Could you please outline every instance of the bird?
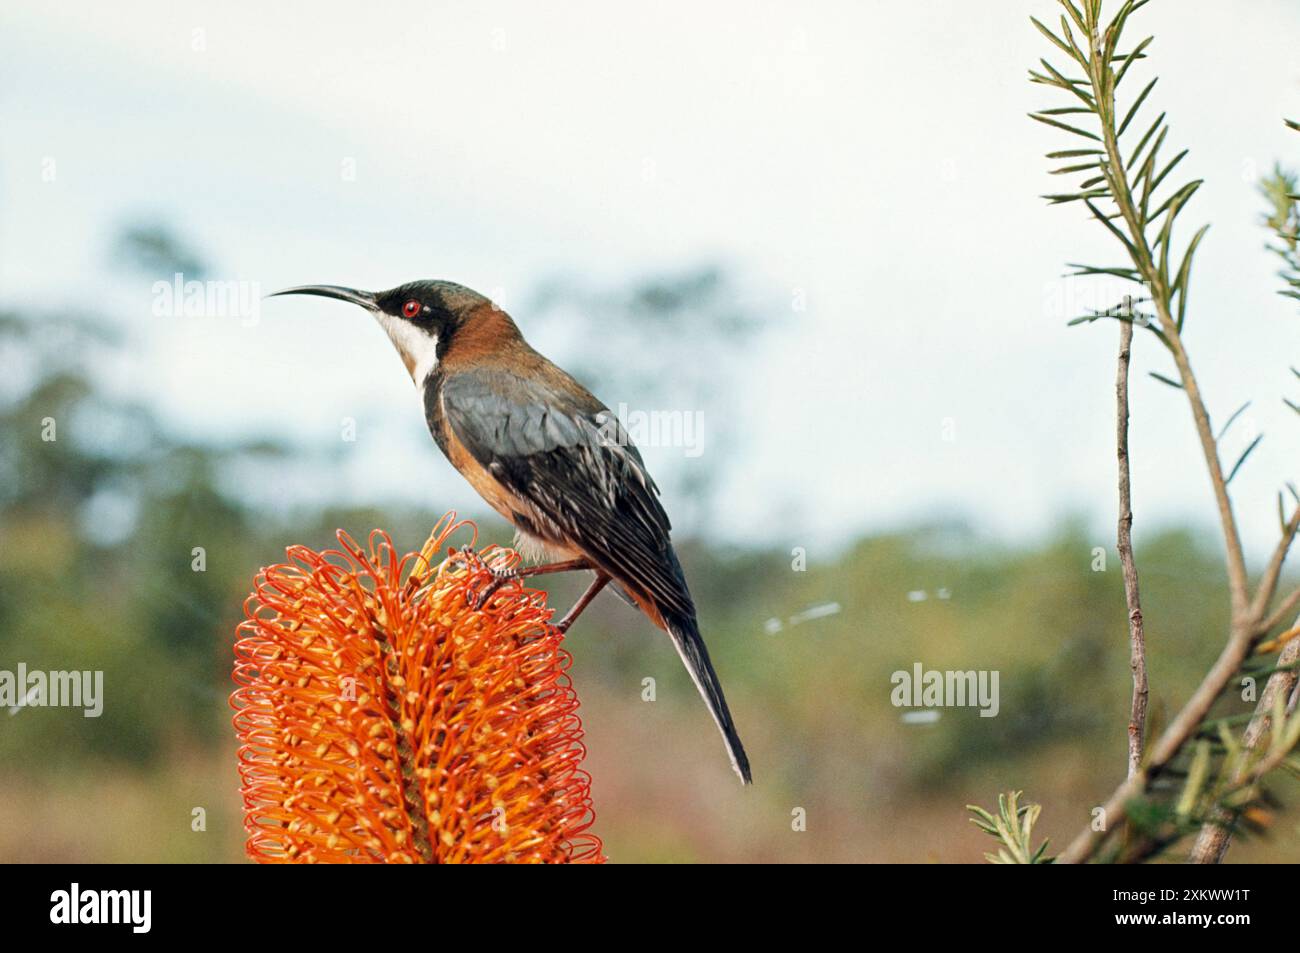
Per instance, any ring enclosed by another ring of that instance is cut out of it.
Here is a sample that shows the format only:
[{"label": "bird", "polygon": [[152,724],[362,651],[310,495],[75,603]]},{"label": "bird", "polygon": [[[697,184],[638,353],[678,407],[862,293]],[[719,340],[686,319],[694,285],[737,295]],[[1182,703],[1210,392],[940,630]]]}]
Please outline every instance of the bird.
[{"label": "bird", "polygon": [[687,581],[670,539],[670,522],[642,457],[617,417],[585,387],[530,346],[511,317],[488,298],[460,284],[442,280],[418,280],[373,293],[336,285],[300,285],[270,295],[313,295],[352,303],[370,312],[390,339],[421,395],[426,424],[439,449],[486,503],[513,525],[524,566],[495,572],[480,601],[509,580],[550,573],[585,570],[595,572],[594,580],[557,626],[564,633],[607,584],[667,633],[721,733],[732,767],[745,786],[753,783],[749,762],[703,639]]}]

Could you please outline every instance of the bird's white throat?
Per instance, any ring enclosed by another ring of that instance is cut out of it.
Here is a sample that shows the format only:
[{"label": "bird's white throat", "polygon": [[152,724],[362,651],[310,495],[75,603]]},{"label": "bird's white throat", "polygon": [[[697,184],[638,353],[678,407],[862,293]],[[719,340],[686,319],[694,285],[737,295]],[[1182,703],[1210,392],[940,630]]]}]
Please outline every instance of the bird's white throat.
[{"label": "bird's white throat", "polygon": [[437,336],[427,333],[408,321],[380,311],[376,313],[376,317],[403,359],[417,387],[421,386],[437,365]]}]

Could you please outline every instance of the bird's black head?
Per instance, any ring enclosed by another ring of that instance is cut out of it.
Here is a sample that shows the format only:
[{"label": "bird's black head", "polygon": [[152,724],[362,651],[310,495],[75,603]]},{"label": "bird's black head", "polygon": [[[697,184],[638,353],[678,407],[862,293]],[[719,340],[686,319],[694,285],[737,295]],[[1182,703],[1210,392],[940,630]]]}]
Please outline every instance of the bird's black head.
[{"label": "bird's black head", "polygon": [[295,294],[313,295],[337,299],[359,305],[372,313],[387,333],[417,385],[422,385],[451,344],[458,331],[485,309],[491,311],[493,307],[489,299],[462,285],[440,280],[423,280],[410,282],[386,291],[368,292],[340,286],[322,285],[299,286],[276,292],[271,296]]}]

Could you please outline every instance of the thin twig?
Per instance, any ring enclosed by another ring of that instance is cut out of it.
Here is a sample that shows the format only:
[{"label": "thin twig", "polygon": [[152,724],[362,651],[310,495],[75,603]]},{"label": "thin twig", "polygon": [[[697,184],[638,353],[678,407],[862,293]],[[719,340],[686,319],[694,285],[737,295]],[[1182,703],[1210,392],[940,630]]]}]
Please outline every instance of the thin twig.
[{"label": "thin twig", "polygon": [[1300,607],[1300,587],[1286,596],[1269,617],[1260,624],[1262,632],[1267,633],[1279,625]]},{"label": "thin twig", "polygon": [[[1277,696],[1289,698],[1300,679],[1300,671],[1293,666],[1300,658],[1300,639],[1292,639],[1286,643],[1278,659],[1279,670],[1273,673],[1260,696],[1254,714],[1243,735],[1242,744],[1246,750],[1254,750],[1271,728],[1272,714]],[[1194,844],[1189,860],[1194,863],[1220,863],[1231,843],[1233,832],[1231,815],[1221,810],[1202,827]],[[1238,777],[1232,780],[1238,783],[1244,778]]]},{"label": "thin twig", "polygon": [[1209,415],[1181,340],[1180,329],[1170,310],[1172,291],[1161,268],[1157,264],[1147,239],[1144,220],[1134,199],[1119,144],[1114,119],[1114,88],[1107,78],[1112,67],[1102,50],[1102,41],[1095,22],[1092,29],[1089,75],[1096,99],[1106,157],[1103,167],[1113,198],[1129,231],[1129,240],[1124,242],[1136,269],[1148,285],[1160,327],[1172,356],[1189,403],[1217,505],[1225,545],[1229,586],[1234,616],[1243,616],[1248,607],[1249,586],[1244,553]]},{"label": "thin twig", "polygon": [[[1246,659],[1259,636],[1258,619],[1249,617],[1249,587],[1243,549],[1209,416],[1181,339],[1179,327],[1170,310],[1172,290],[1167,284],[1165,271],[1156,263],[1145,233],[1145,222],[1135,202],[1120,150],[1114,118],[1114,87],[1110,80],[1110,64],[1104,52],[1095,20],[1091,24],[1091,55],[1088,65],[1091,86],[1095,94],[1106,158],[1103,166],[1112,196],[1130,233],[1126,243],[1135,267],[1148,285],[1158,321],[1187,396],[1219,513],[1225,544],[1229,587],[1233,612],[1227,643],[1199,686],[1152,747],[1145,765],[1130,773],[1103,806],[1104,818],[1121,821],[1129,801],[1145,792],[1148,783],[1181,752],[1237,670]],[[1081,831],[1058,858],[1058,862],[1075,863],[1089,859],[1120,823],[1098,832],[1090,825]]]},{"label": "thin twig", "polygon": [[1251,608],[1255,614],[1261,616],[1267,611],[1275,593],[1284,562],[1300,528],[1300,506],[1297,506],[1290,519],[1283,527],[1281,537],[1272,555],[1256,592]]},{"label": "thin twig", "polygon": [[1088,859],[1119,824],[1110,825],[1108,820],[1122,820],[1129,801],[1143,793],[1149,780],[1155,777],[1179,754],[1186,742],[1198,729],[1216,700],[1250,653],[1254,640],[1251,626],[1234,627],[1227,643],[1212,667],[1191,697],[1151,748],[1144,765],[1117,788],[1103,805],[1103,816],[1108,819],[1107,830],[1095,831],[1091,824],[1081,831],[1057,859],[1057,863],[1079,863]]},{"label": "thin twig", "polygon": [[1145,639],[1137,570],[1133,554],[1131,531],[1133,519],[1131,497],[1128,445],[1129,415],[1128,386],[1133,330],[1130,320],[1121,320],[1116,382],[1117,408],[1117,447],[1119,508],[1117,532],[1117,547],[1122,569],[1129,624],[1133,689],[1128,735],[1128,777],[1133,777],[1140,768],[1145,739],[1145,726],[1149,693],[1146,666]]},{"label": "thin twig", "polygon": [[[1064,88],[1082,99],[1099,120],[1100,136],[1081,132],[1098,144],[1096,163],[1106,182],[1100,189],[1095,178],[1083,186],[1084,191],[1061,200],[1081,200],[1123,245],[1134,267],[1125,275],[1145,284],[1157,320],[1152,329],[1174,358],[1179,385],[1186,395],[1215,499],[1224,540],[1231,613],[1226,643],[1199,685],[1135,768],[1130,754],[1130,774],[1106,800],[1102,816],[1111,823],[1101,831],[1085,827],[1058,858],[1058,862],[1080,862],[1092,858],[1115,831],[1122,829],[1130,802],[1142,796],[1182,751],[1259,641],[1300,607],[1300,589],[1288,594],[1270,614],[1269,609],[1286,553],[1296,537],[1296,526],[1284,526],[1282,540],[1252,599],[1244,552],[1223,466],[1210,417],[1181,337],[1191,257],[1204,231],[1203,227],[1190,242],[1176,279],[1168,267],[1175,215],[1201,182],[1191,182],[1167,198],[1153,216],[1147,212],[1151,195],[1178,157],[1156,176],[1154,169],[1155,157],[1167,129],[1158,133],[1164,114],[1151,126],[1126,165],[1118,139],[1147,93],[1142,93],[1121,124],[1116,119],[1115,88],[1135,56],[1150,40],[1136,46],[1116,71],[1114,50],[1125,20],[1146,0],[1127,0],[1101,38],[1101,0],[1088,0],[1080,11],[1070,0],[1061,2],[1088,39],[1089,56],[1072,43],[1060,42],[1088,76],[1084,81],[1068,80],[1049,68],[1050,77],[1035,76],[1035,80]],[[1154,246],[1145,232],[1163,213],[1168,215]],[[1098,210],[1091,199],[1109,195],[1115,206],[1115,215]],[[1135,181],[1128,173],[1154,134],[1145,164],[1137,168]],[[1140,199],[1135,197],[1134,181],[1142,186]]]},{"label": "thin twig", "polygon": [[1189,401],[1218,508],[1226,551],[1228,580],[1234,616],[1241,617],[1248,611],[1249,589],[1243,550],[1215,440],[1208,415],[1199,388],[1166,301],[1157,301],[1156,312],[1170,342],[1171,350]]}]

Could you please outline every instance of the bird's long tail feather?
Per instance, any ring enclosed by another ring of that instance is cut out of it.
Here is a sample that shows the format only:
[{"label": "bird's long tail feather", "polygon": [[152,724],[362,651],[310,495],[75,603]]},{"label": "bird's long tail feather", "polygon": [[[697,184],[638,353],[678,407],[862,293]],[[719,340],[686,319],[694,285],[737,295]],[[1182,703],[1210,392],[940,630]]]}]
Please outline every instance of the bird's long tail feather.
[{"label": "bird's long tail feather", "polygon": [[752,784],[752,778],[748,758],[732,719],[720,682],[712,665],[695,618],[660,610],[666,629],[678,653],[707,706],[722,735],[733,767],[743,784]]}]

